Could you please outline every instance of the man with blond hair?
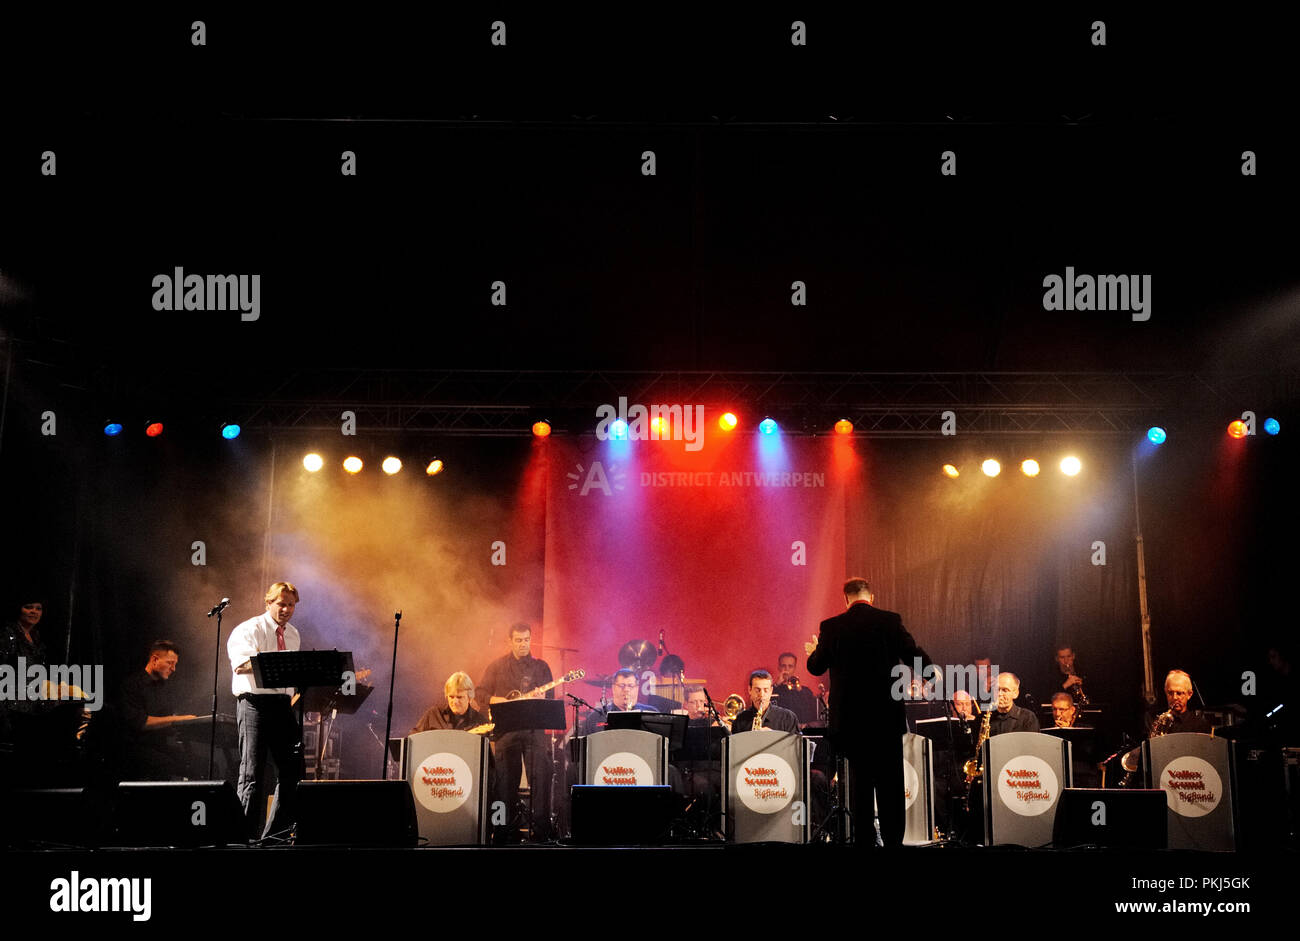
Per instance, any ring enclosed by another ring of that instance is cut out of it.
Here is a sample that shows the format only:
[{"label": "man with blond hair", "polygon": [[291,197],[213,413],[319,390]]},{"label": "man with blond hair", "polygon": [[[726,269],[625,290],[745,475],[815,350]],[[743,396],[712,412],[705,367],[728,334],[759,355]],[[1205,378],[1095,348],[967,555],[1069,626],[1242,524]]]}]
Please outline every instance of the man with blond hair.
[{"label": "man with blond hair", "polygon": [[299,600],[299,593],[292,583],[281,581],[271,585],[264,597],[266,613],[245,621],[235,627],[227,643],[227,650],[232,669],[232,690],[237,700],[237,722],[240,756],[237,792],[243,807],[250,837],[255,837],[264,802],[262,768],[268,754],[275,766],[278,780],[272,810],[262,836],[289,831],[295,822],[296,788],[302,776],[301,734],[291,706],[292,689],[255,687],[252,673],[251,658],[261,653],[300,650],[300,636],[290,619]]},{"label": "man with blond hair", "polygon": [[475,688],[469,675],[461,670],[452,674],[444,684],[445,704],[431,706],[422,716],[410,734],[433,730],[457,730],[468,731],[487,722],[486,717],[471,705],[475,694]]}]

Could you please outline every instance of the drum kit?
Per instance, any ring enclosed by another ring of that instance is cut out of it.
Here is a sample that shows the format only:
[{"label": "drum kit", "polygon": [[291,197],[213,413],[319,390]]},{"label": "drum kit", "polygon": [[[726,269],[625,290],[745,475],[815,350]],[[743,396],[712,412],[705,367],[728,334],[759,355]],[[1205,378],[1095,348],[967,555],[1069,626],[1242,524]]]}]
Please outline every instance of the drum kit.
[{"label": "drum kit", "polygon": [[[632,670],[640,678],[649,670],[657,673],[652,696],[680,704],[686,699],[685,689],[689,686],[704,686],[706,681],[702,679],[690,679],[685,677],[685,666],[681,658],[666,651],[658,670],[653,669],[661,651],[650,640],[629,640],[618,651],[617,659],[621,668]],[[602,701],[608,701],[614,674],[589,676],[583,681],[588,685],[602,689]]]}]

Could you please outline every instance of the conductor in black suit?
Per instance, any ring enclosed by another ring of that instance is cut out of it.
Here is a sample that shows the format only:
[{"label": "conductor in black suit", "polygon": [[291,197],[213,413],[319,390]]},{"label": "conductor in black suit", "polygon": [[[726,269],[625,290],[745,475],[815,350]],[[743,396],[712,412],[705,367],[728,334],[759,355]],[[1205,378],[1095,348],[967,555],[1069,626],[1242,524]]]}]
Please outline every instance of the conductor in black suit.
[{"label": "conductor in black suit", "polygon": [[850,578],[843,587],[847,611],[820,623],[820,636],[806,645],[808,672],[819,676],[830,670],[830,731],[840,753],[852,762],[851,786],[858,845],[872,846],[871,808],[874,790],[883,842],[886,847],[901,847],[905,826],[902,736],[906,730],[903,700],[893,694],[899,677],[894,668],[902,662],[911,667],[915,657],[928,663],[928,657],[904,627],[899,614],[872,607],[873,594],[866,579]]}]

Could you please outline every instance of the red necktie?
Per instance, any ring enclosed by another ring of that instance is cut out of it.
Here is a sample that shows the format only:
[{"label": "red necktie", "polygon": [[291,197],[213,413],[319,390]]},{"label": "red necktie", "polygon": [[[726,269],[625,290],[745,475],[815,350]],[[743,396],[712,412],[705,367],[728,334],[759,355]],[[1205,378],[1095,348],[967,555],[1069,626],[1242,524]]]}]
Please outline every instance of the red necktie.
[{"label": "red necktie", "polygon": [[285,642],[284,631],[285,630],[284,626],[278,626],[276,630],[277,644],[277,650],[286,650]]}]

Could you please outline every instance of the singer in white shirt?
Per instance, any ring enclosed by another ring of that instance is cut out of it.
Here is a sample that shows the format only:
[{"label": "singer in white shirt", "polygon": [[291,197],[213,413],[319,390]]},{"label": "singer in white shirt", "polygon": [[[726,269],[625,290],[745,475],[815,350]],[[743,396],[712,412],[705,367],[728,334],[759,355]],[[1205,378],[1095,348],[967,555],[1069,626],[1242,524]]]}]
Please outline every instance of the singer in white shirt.
[{"label": "singer in white shirt", "polygon": [[289,621],[299,600],[299,593],[292,583],[281,581],[271,585],[265,596],[266,612],[235,627],[226,645],[232,668],[232,691],[237,699],[237,724],[240,748],[240,764],[237,792],[244,810],[250,836],[256,837],[265,795],[260,770],[268,754],[275,764],[278,780],[273,807],[262,837],[290,830],[295,822],[295,802],[297,785],[302,776],[302,760],[299,725],[290,706],[291,688],[266,689],[254,685],[250,660],[256,654],[281,650],[300,650],[300,634]]}]

